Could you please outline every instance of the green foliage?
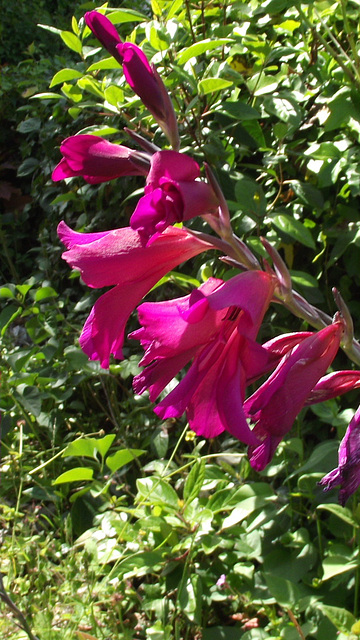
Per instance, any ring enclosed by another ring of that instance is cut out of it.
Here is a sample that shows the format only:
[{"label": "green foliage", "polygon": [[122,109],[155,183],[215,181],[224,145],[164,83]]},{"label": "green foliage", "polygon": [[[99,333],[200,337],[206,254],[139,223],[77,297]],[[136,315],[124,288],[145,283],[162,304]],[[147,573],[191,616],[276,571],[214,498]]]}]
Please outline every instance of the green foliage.
[{"label": "green foliage", "polygon": [[[0,231],[2,254],[0,297],[1,367],[1,465],[3,498],[0,515],[4,536],[0,568],[8,591],[41,640],[99,640],[108,637],[144,640],[305,638],[320,640],[357,638],[360,573],[358,549],[360,514],[355,500],[346,509],[338,506],[334,495],[323,496],[316,482],[335,465],[338,442],[353,414],[336,399],[303,412],[269,467],[258,477],[249,467],[240,444],[223,436],[213,443],[180,436],[185,424],[173,421],[158,423],[147,398],[131,397],[131,378],[137,371],[138,357],[127,344],[125,360],[103,371],[80,351],[76,338],[95,298],[61,261],[55,226],[62,217],[79,230],[107,229],[127,224],[143,182],[130,177],[104,185],[88,186],[78,177],[63,185],[51,183],[51,171],[59,159],[58,145],[67,136],[84,131],[129,144],[124,125],[163,146],[163,134],[125,83],[120,66],[101,51],[80,16],[94,4],[76,7],[76,18],[48,19],[51,3],[27,3],[26,14],[43,25],[35,40],[33,27],[14,28],[17,9],[9,5],[3,10],[2,50],[14,54],[2,69],[0,111],[4,124],[0,159],[2,213]],[[360,66],[358,48],[358,1],[291,3],[285,0],[186,3],[175,0],[155,0],[112,9],[107,13],[123,37],[139,43],[160,72],[175,103],[183,149],[213,167],[229,202],[235,230],[261,256],[260,234],[281,251],[299,292],[327,313],[336,311],[329,291],[337,285],[352,312],[359,333],[359,202]],[[188,272],[172,272],[161,282],[161,290],[187,292],[211,274],[227,277],[224,266],[197,258]],[[274,310],[264,328],[264,340],[282,331],[299,330],[299,323],[282,309]],[[3,604],[5,615],[0,621],[3,638],[24,639]],[[68,13],[68,2],[56,8]],[[194,228],[202,229],[203,222],[193,221]]]}]

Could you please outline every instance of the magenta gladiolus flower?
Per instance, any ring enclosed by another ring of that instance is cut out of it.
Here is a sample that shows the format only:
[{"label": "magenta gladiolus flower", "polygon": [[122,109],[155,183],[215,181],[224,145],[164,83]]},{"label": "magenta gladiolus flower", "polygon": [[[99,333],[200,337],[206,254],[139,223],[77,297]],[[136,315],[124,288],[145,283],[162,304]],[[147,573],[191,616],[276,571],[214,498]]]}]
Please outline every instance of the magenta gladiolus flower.
[{"label": "magenta gladiolus flower", "polygon": [[304,405],[308,396],[319,380],[323,376],[333,360],[338,350],[343,332],[343,323],[336,322],[331,325],[308,337],[286,354],[270,377],[255,392],[244,404],[245,415],[255,423],[254,433],[262,443],[257,446],[251,446],[249,450],[250,463],[257,470],[262,470],[270,461],[277,446],[284,436],[291,428],[296,416]]},{"label": "magenta gladiolus flower", "polygon": [[175,149],[179,149],[179,138],[176,118],[173,106],[164,84],[159,75],[154,65],[150,65],[145,55],[139,47],[133,43],[127,42],[123,43],[110,20],[96,11],[91,11],[85,14],[85,21],[88,26],[103,45],[123,67],[124,74],[128,83],[154,117]]},{"label": "magenta gladiolus flower", "polygon": [[174,151],[164,150],[155,153],[151,158],[151,168],[146,181],[145,194],[139,201],[130,221],[130,226],[141,234],[146,240],[154,234],[162,231],[170,225],[181,222],[197,216],[215,212],[218,207],[218,201],[213,190],[207,183],[199,181],[200,171],[199,165],[189,156]]},{"label": "magenta gladiolus flower", "polygon": [[145,366],[144,371],[134,378],[134,390],[141,395],[147,388],[153,401],[183,367],[192,360],[192,364],[184,378],[154,409],[161,418],[179,417],[186,411],[190,426],[197,434],[212,438],[226,430],[245,443],[255,445],[260,443],[247,424],[242,406],[247,379],[255,376],[268,361],[267,351],[254,341],[274,291],[274,283],[270,274],[260,271],[249,271],[238,275],[226,282],[211,278],[188,296],[178,299],[156,303],[143,303],[138,309],[141,328],[129,336],[140,340],[146,352],[140,364]]},{"label": "magenta gladiolus flower", "polygon": [[327,491],[339,485],[341,486],[339,493],[339,503],[343,506],[360,485],[360,406],[356,412],[348,427],[344,437],[340,444],[338,458],[338,467],[323,477],[319,484]]},{"label": "magenta gladiolus flower", "polygon": [[56,181],[75,176],[81,176],[89,183],[94,184],[103,182],[123,176],[138,175],[146,175],[149,167],[146,156],[121,145],[114,144],[99,136],[81,134],[67,138],[63,141],[60,148],[63,158],[53,171],[52,179]]},{"label": "magenta gladiolus flower", "polygon": [[108,368],[110,355],[121,358],[125,326],[131,312],[155,284],[169,271],[182,262],[213,247],[184,229],[170,227],[164,233],[154,237],[149,245],[144,248],[142,240],[137,232],[128,227],[99,233],[79,233],[72,230],[62,221],[58,228],[58,235],[68,249],[62,256],[73,268],[80,270],[84,283],[93,288],[114,286],[98,299],[85,323],[80,339],[81,347],[91,360],[100,360],[101,367]]}]

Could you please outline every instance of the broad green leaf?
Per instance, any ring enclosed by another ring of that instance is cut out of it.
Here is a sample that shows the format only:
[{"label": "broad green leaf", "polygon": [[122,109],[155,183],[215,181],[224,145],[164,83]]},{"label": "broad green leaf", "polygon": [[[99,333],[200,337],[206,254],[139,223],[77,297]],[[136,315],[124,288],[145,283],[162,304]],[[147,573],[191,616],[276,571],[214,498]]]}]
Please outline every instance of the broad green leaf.
[{"label": "broad green leaf", "polygon": [[323,569],[323,575],[322,580],[325,581],[330,579],[338,575],[345,573],[349,571],[353,571],[359,567],[360,562],[357,560],[350,561],[345,557],[341,555],[333,555],[325,558],[322,565]]},{"label": "broad green leaf", "polygon": [[92,64],[89,68],[88,66],[87,73],[88,73],[99,70],[121,69],[123,67],[112,57],[108,57]]},{"label": "broad green leaf", "polygon": [[288,33],[292,34],[295,30],[296,29],[301,26],[301,22],[294,20],[289,19],[284,21],[279,24],[274,25],[274,29],[279,32],[282,33]]},{"label": "broad green leaf", "polygon": [[125,8],[127,9],[122,9],[114,11],[106,14],[106,17],[115,25],[124,23],[129,22],[140,22],[148,20],[148,16],[143,14],[138,11]]},{"label": "broad green leaf", "polygon": [[104,99],[104,93],[101,88],[101,84],[91,76],[85,76],[80,79],[77,82],[78,87],[87,91],[97,97]]},{"label": "broad green leaf", "polygon": [[133,460],[138,457],[142,455],[147,452],[145,450],[135,449],[125,449],[118,451],[114,454],[106,458],[106,464],[113,473]]},{"label": "broad green leaf", "polygon": [[244,176],[238,178],[235,187],[235,195],[237,204],[240,210],[249,215],[258,217],[262,217],[266,211],[266,199],[262,187],[256,181]]},{"label": "broad green leaf", "polygon": [[124,102],[124,94],[123,90],[118,87],[114,85],[110,85],[110,86],[106,88],[104,93],[105,99],[108,102],[112,105],[116,107]]},{"label": "broad green leaf", "polygon": [[327,618],[334,624],[338,631],[342,632],[346,634],[350,634],[352,630],[352,626],[356,623],[356,618],[350,612],[345,609],[333,606],[326,605],[322,603],[318,603],[318,607]]},{"label": "broad green leaf", "polygon": [[83,96],[82,92],[78,86],[66,83],[64,83],[61,88],[61,90],[67,98],[68,98],[74,102],[77,103],[81,102],[83,100]]},{"label": "broad green leaf", "polygon": [[15,297],[14,292],[8,287],[1,287],[0,290],[0,298],[6,298],[10,299],[10,298],[14,299]]},{"label": "broad green leaf", "polygon": [[25,134],[37,131],[39,131],[41,127],[41,122],[40,118],[35,117],[31,117],[22,121],[17,127],[17,131],[21,132],[21,133]]},{"label": "broad green leaf", "polygon": [[53,77],[49,86],[52,87],[67,81],[69,80],[78,79],[84,75],[80,72],[74,69],[69,68],[65,68],[60,71],[56,73]]},{"label": "broad green leaf", "polygon": [[337,465],[338,442],[335,440],[328,440],[317,445],[306,462],[300,467],[290,474],[287,478],[291,478],[297,475],[302,475],[305,473],[321,472],[326,473]]},{"label": "broad green leaf", "polygon": [[20,177],[29,175],[33,173],[39,166],[39,161],[37,158],[29,157],[28,156],[21,164],[18,168],[17,171],[17,176]]},{"label": "broad green leaf", "polygon": [[81,41],[78,36],[71,32],[67,31],[62,31],[61,30],[60,35],[62,39],[68,48],[72,50],[81,55],[82,53],[82,45]]},{"label": "broad green leaf", "polygon": [[149,477],[147,478],[140,478],[136,480],[137,488],[139,493],[138,500],[144,500],[146,503],[163,505],[165,507],[169,507],[172,509],[179,509],[179,500],[176,491],[166,481],[156,477]]},{"label": "broad green leaf", "polygon": [[198,496],[203,484],[205,477],[205,463],[204,459],[199,461],[196,461],[187,477],[184,487],[183,496],[186,503],[188,504],[194,500]]},{"label": "broad green leaf", "polygon": [[65,472],[59,476],[53,481],[53,485],[61,484],[71,482],[87,481],[92,480],[93,476],[93,469],[81,467],[77,467]]},{"label": "broad green leaf", "polygon": [[298,586],[293,582],[282,577],[274,575],[266,572],[264,575],[266,583],[270,592],[282,607],[292,609],[298,602],[300,598],[300,591]]},{"label": "broad green leaf", "polygon": [[309,230],[298,220],[287,214],[280,214],[271,218],[271,223],[280,233],[284,234],[295,241],[300,243],[312,249],[315,249],[315,244],[312,236]]},{"label": "broad green leaf", "polygon": [[324,205],[324,199],[321,191],[315,187],[310,183],[302,182],[294,179],[291,183],[292,188],[301,201],[310,206],[311,208],[322,209]]},{"label": "broad green leaf", "polygon": [[279,82],[276,77],[270,75],[260,74],[256,74],[251,78],[249,78],[247,83],[250,91],[252,92],[254,96],[260,96],[272,93],[277,89]]},{"label": "broad green leaf", "polygon": [[162,551],[147,551],[131,556],[120,562],[117,568],[114,572],[114,576],[125,576],[126,578],[139,577],[149,574],[155,573],[160,571],[163,563],[164,563]]},{"label": "broad green leaf", "polygon": [[226,38],[212,39],[208,38],[198,42],[183,50],[178,54],[177,59],[177,64],[184,64],[193,57],[195,57],[209,51],[233,42],[233,39]]},{"label": "broad green leaf", "polygon": [[42,398],[41,393],[37,387],[33,386],[29,386],[25,384],[22,384],[17,386],[16,394],[18,397],[22,406],[32,415],[36,417],[40,416],[41,410]]},{"label": "broad green leaf", "polygon": [[240,120],[247,120],[260,119],[261,115],[258,111],[246,103],[239,101],[234,102],[230,101],[225,101],[221,106],[221,112],[225,113],[231,117]]},{"label": "broad green leaf", "polygon": [[62,455],[63,457],[72,456],[81,456],[93,458],[96,458],[98,452],[103,459],[111,446],[115,438],[115,434],[109,434],[101,438],[84,438],[74,441],[67,446]]},{"label": "broad green leaf", "polygon": [[198,89],[200,94],[205,95],[226,89],[233,85],[233,82],[225,79],[219,78],[205,78],[207,79],[200,80],[198,84]]},{"label": "broad green leaf", "polygon": [[351,512],[350,509],[341,506],[341,505],[334,503],[325,503],[317,506],[316,509],[321,510],[327,511],[331,513],[346,523],[351,525],[356,528],[359,528],[360,526],[359,522],[356,521]]},{"label": "broad green leaf", "polygon": [[231,511],[230,515],[225,518],[222,524],[222,529],[226,529],[231,527],[241,522],[251,514],[255,511],[263,507],[267,504],[267,500],[258,496],[244,499],[238,506],[237,506]]},{"label": "broad green leaf", "polygon": [[38,289],[35,294],[35,301],[38,302],[49,298],[58,297],[58,293],[51,287],[50,286],[46,286]]}]

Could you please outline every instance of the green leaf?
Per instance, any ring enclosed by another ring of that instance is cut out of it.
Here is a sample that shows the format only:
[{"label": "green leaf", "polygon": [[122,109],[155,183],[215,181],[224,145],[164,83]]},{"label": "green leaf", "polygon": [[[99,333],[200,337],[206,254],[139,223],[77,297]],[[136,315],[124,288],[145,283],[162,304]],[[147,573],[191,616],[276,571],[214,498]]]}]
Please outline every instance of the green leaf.
[{"label": "green leaf", "polygon": [[359,528],[360,525],[353,516],[351,511],[347,508],[343,507],[338,504],[334,503],[325,503],[317,506],[316,509],[321,510],[327,511],[331,513],[343,521],[349,524],[355,528]]},{"label": "green leaf", "polygon": [[274,24],[274,29],[279,32],[282,33],[288,33],[292,34],[295,30],[296,29],[301,26],[301,22],[294,20],[288,19],[279,24],[275,25]]},{"label": "green leaf", "polygon": [[1,287],[0,290],[0,298],[14,299],[15,297],[14,293],[10,288],[6,287]]},{"label": "green leaf", "polygon": [[65,96],[71,100],[76,103],[81,102],[83,99],[83,95],[80,89],[77,85],[67,84],[69,83],[64,83],[61,88],[61,90],[64,94]]},{"label": "green leaf", "polygon": [[359,560],[350,561],[345,557],[341,555],[332,555],[325,558],[322,564],[323,570],[323,575],[322,580],[325,581],[330,579],[338,575],[345,573],[349,571],[353,571],[359,567]]},{"label": "green leaf", "polygon": [[279,82],[275,77],[271,75],[267,76],[263,74],[256,74],[248,80],[248,86],[250,91],[253,92],[254,96],[260,96],[272,93],[277,89]]},{"label": "green leaf", "polygon": [[328,440],[317,445],[306,462],[288,476],[288,479],[300,474],[303,475],[304,473],[321,472],[325,473],[329,471],[329,469],[334,468],[337,464],[338,442],[335,440]]},{"label": "green leaf", "polygon": [[282,234],[284,234],[293,240],[302,244],[312,249],[315,249],[315,244],[312,236],[309,230],[298,220],[287,214],[280,214],[273,217],[271,220],[272,225]]},{"label": "green leaf", "polygon": [[157,504],[177,510],[179,507],[179,500],[176,492],[166,481],[156,477],[149,477],[147,478],[141,478],[137,479],[136,483],[139,494],[138,498],[143,500],[149,504]]},{"label": "green leaf", "polygon": [[103,137],[114,134],[119,132],[119,129],[118,129],[114,127],[109,127],[98,125],[91,125],[89,126],[84,128],[79,131],[77,135],[82,134],[89,134],[98,136]]},{"label": "green leaf", "polygon": [[35,99],[52,100],[57,100],[62,98],[63,96],[60,94],[53,92],[43,92],[31,96],[30,98],[31,100]]},{"label": "green leaf", "polygon": [[178,12],[179,9],[183,9],[183,0],[173,0],[173,1],[169,8],[167,16],[167,20],[169,20],[175,16]]},{"label": "green leaf", "polygon": [[258,111],[249,105],[243,102],[238,101],[234,102],[230,101],[225,101],[221,107],[221,111],[229,116],[238,120],[245,120],[260,119],[261,115]]},{"label": "green leaf", "polygon": [[205,78],[207,79],[200,80],[198,84],[198,90],[201,95],[205,95],[226,89],[233,85],[233,82],[220,78]]},{"label": "green leaf", "polygon": [[124,101],[124,94],[123,90],[118,87],[114,85],[111,85],[107,88],[106,88],[104,93],[105,99],[108,102],[112,105],[116,107],[120,106]]},{"label": "green leaf", "polygon": [[36,291],[35,296],[35,301],[38,302],[42,301],[49,298],[58,297],[58,294],[52,287],[48,286],[44,286],[46,287],[42,287]]},{"label": "green leaf", "polygon": [[76,19],[75,16],[72,16],[71,24],[72,26],[73,31],[78,37],[80,33],[80,32],[78,24]]},{"label": "green leaf", "polygon": [[222,528],[223,530],[231,527],[241,522],[251,514],[255,511],[263,508],[267,503],[267,499],[258,496],[254,496],[245,499],[237,506],[231,511],[230,515],[225,518],[222,524]]},{"label": "green leaf", "polygon": [[108,57],[92,64],[87,70],[87,74],[88,73],[99,70],[104,70],[119,69],[123,67],[112,57]]},{"label": "green leaf", "polygon": [[25,134],[37,131],[39,131],[41,127],[41,122],[40,118],[35,117],[31,117],[24,120],[17,126],[17,131],[18,131]]},{"label": "green leaf", "polygon": [[129,22],[138,22],[147,21],[148,17],[138,11],[130,9],[123,9],[117,10],[106,14],[106,17],[115,25],[124,23]]},{"label": "green leaf", "polygon": [[119,563],[117,569],[113,572],[114,576],[125,576],[126,578],[137,577],[141,577],[148,574],[155,573],[160,571],[163,563],[163,556],[161,551],[145,551],[136,555],[132,555]]},{"label": "green leaf", "polygon": [[196,461],[187,477],[184,487],[183,495],[185,503],[190,504],[198,496],[203,484],[205,477],[205,460]]},{"label": "green leaf", "polygon": [[233,40],[228,38],[211,39],[209,38],[198,42],[183,50],[178,54],[177,59],[177,63],[184,64],[193,57],[198,56],[206,52],[223,46],[229,43],[233,42]]},{"label": "green leaf", "polygon": [[303,182],[296,180],[292,180],[291,185],[295,193],[301,201],[312,208],[318,209],[322,209],[324,205],[324,199],[321,191],[315,187],[310,183]]},{"label": "green leaf", "polygon": [[78,87],[87,91],[97,97],[104,99],[104,93],[101,88],[101,84],[97,81],[91,76],[85,76],[80,79],[77,82]]},{"label": "green leaf", "polygon": [[55,485],[71,482],[79,482],[92,480],[93,476],[93,469],[81,467],[77,467],[65,472],[59,476],[54,480],[52,484]]},{"label": "green leaf", "polygon": [[17,176],[21,177],[29,175],[35,171],[39,166],[39,160],[35,158],[29,157],[28,156],[21,164],[18,168],[17,172]]},{"label": "green leaf", "polygon": [[62,39],[68,48],[72,50],[81,55],[82,55],[82,45],[81,41],[78,36],[73,33],[69,31],[62,31],[61,30],[60,35]]},{"label": "green leaf", "polygon": [[259,217],[263,217],[266,211],[266,199],[262,187],[256,181],[244,176],[238,178],[235,187],[235,195],[237,204],[240,210],[249,215]]},{"label": "green leaf", "polygon": [[34,386],[30,386],[23,384],[18,385],[16,394],[19,398],[22,405],[28,412],[35,417],[39,416],[41,412],[41,394],[38,388]]},{"label": "green leaf", "polygon": [[63,452],[61,456],[65,457],[72,456],[96,458],[98,452],[103,459],[111,446],[115,438],[115,434],[109,434],[101,438],[82,438],[70,443]]},{"label": "green leaf", "polygon": [[114,454],[106,458],[106,464],[113,473],[133,460],[138,457],[142,455],[147,452],[145,450],[135,449],[125,449],[118,451]]},{"label": "green leaf", "polygon": [[0,313],[0,326],[1,336],[4,335],[9,325],[15,320],[17,316],[21,315],[22,311],[22,308],[12,304],[5,307]]},{"label": "green leaf", "polygon": [[352,626],[356,623],[356,618],[350,612],[345,609],[333,606],[326,605],[320,602],[317,606],[320,610],[334,625],[339,631],[346,634],[350,634],[352,630]]},{"label": "green leaf", "polygon": [[298,602],[300,598],[300,591],[296,583],[279,576],[274,575],[266,572],[264,575],[266,583],[270,592],[276,600],[282,607],[292,609]]},{"label": "green leaf", "polygon": [[54,75],[49,86],[52,87],[67,81],[69,80],[78,79],[84,75],[80,72],[74,69],[68,68],[64,68],[58,72]]},{"label": "green leaf", "polygon": [[192,574],[186,581],[182,581],[178,593],[178,601],[181,609],[190,621],[197,624],[201,624],[202,602],[202,585],[200,576],[196,574]]}]

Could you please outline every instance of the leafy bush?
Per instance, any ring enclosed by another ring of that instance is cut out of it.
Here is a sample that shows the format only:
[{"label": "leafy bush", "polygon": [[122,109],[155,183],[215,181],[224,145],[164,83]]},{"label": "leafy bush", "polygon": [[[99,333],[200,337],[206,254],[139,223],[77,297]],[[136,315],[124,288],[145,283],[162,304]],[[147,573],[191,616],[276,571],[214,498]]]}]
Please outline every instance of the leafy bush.
[{"label": "leafy bush", "polygon": [[[44,59],[41,47],[10,76],[5,69],[2,108],[16,133],[17,147],[1,168],[14,201],[2,217],[1,237],[3,253],[0,324],[1,336],[2,481],[6,498],[0,515],[6,536],[2,565],[5,585],[41,640],[61,638],[102,638],[189,639],[336,638],[356,637],[358,631],[359,557],[359,511],[355,498],[347,509],[337,505],[332,494],[323,495],[316,482],[335,465],[337,448],[356,405],[355,390],[346,404],[337,398],[303,410],[269,466],[259,474],[251,469],[239,442],[225,434],[210,442],[187,431],[184,420],[158,421],[147,398],[131,395],[131,377],[137,373],[139,357],[132,344],[127,344],[123,363],[112,362],[108,372],[86,358],[77,345],[80,328],[96,297],[61,263],[55,225],[62,218],[80,231],[97,231],[127,225],[143,181],[135,176],[99,185],[85,185],[81,177],[61,186],[51,182],[51,172],[60,157],[57,148],[63,138],[81,132],[132,145],[124,126],[163,147],[163,132],[127,86],[117,65],[100,50],[79,12],[69,28],[63,22],[42,31],[54,42],[57,57]],[[106,11],[124,39],[136,41],[160,70],[175,104],[183,150],[212,167],[230,206],[234,229],[260,260],[265,254],[260,235],[279,251],[291,273],[295,288],[324,314],[336,311],[330,288],[337,286],[351,311],[358,332],[359,241],[358,201],[360,188],[358,154],[360,112],[357,2],[290,3],[284,0],[200,4],[155,0],[145,3]],[[164,290],[172,297],[187,293],[210,275],[228,278],[234,273],[225,263],[199,257],[181,271],[169,274],[150,297],[156,301]],[[269,312],[261,332],[263,341],[283,332],[309,328],[278,305]],[[3,637],[22,638],[10,618],[3,620]],[[11,192],[16,169],[21,193]],[[191,228],[204,232],[205,223],[197,218]],[[19,104],[18,81],[26,92]],[[340,366],[349,366],[344,355],[338,356]],[[6,135],[1,148],[8,153]]]}]

